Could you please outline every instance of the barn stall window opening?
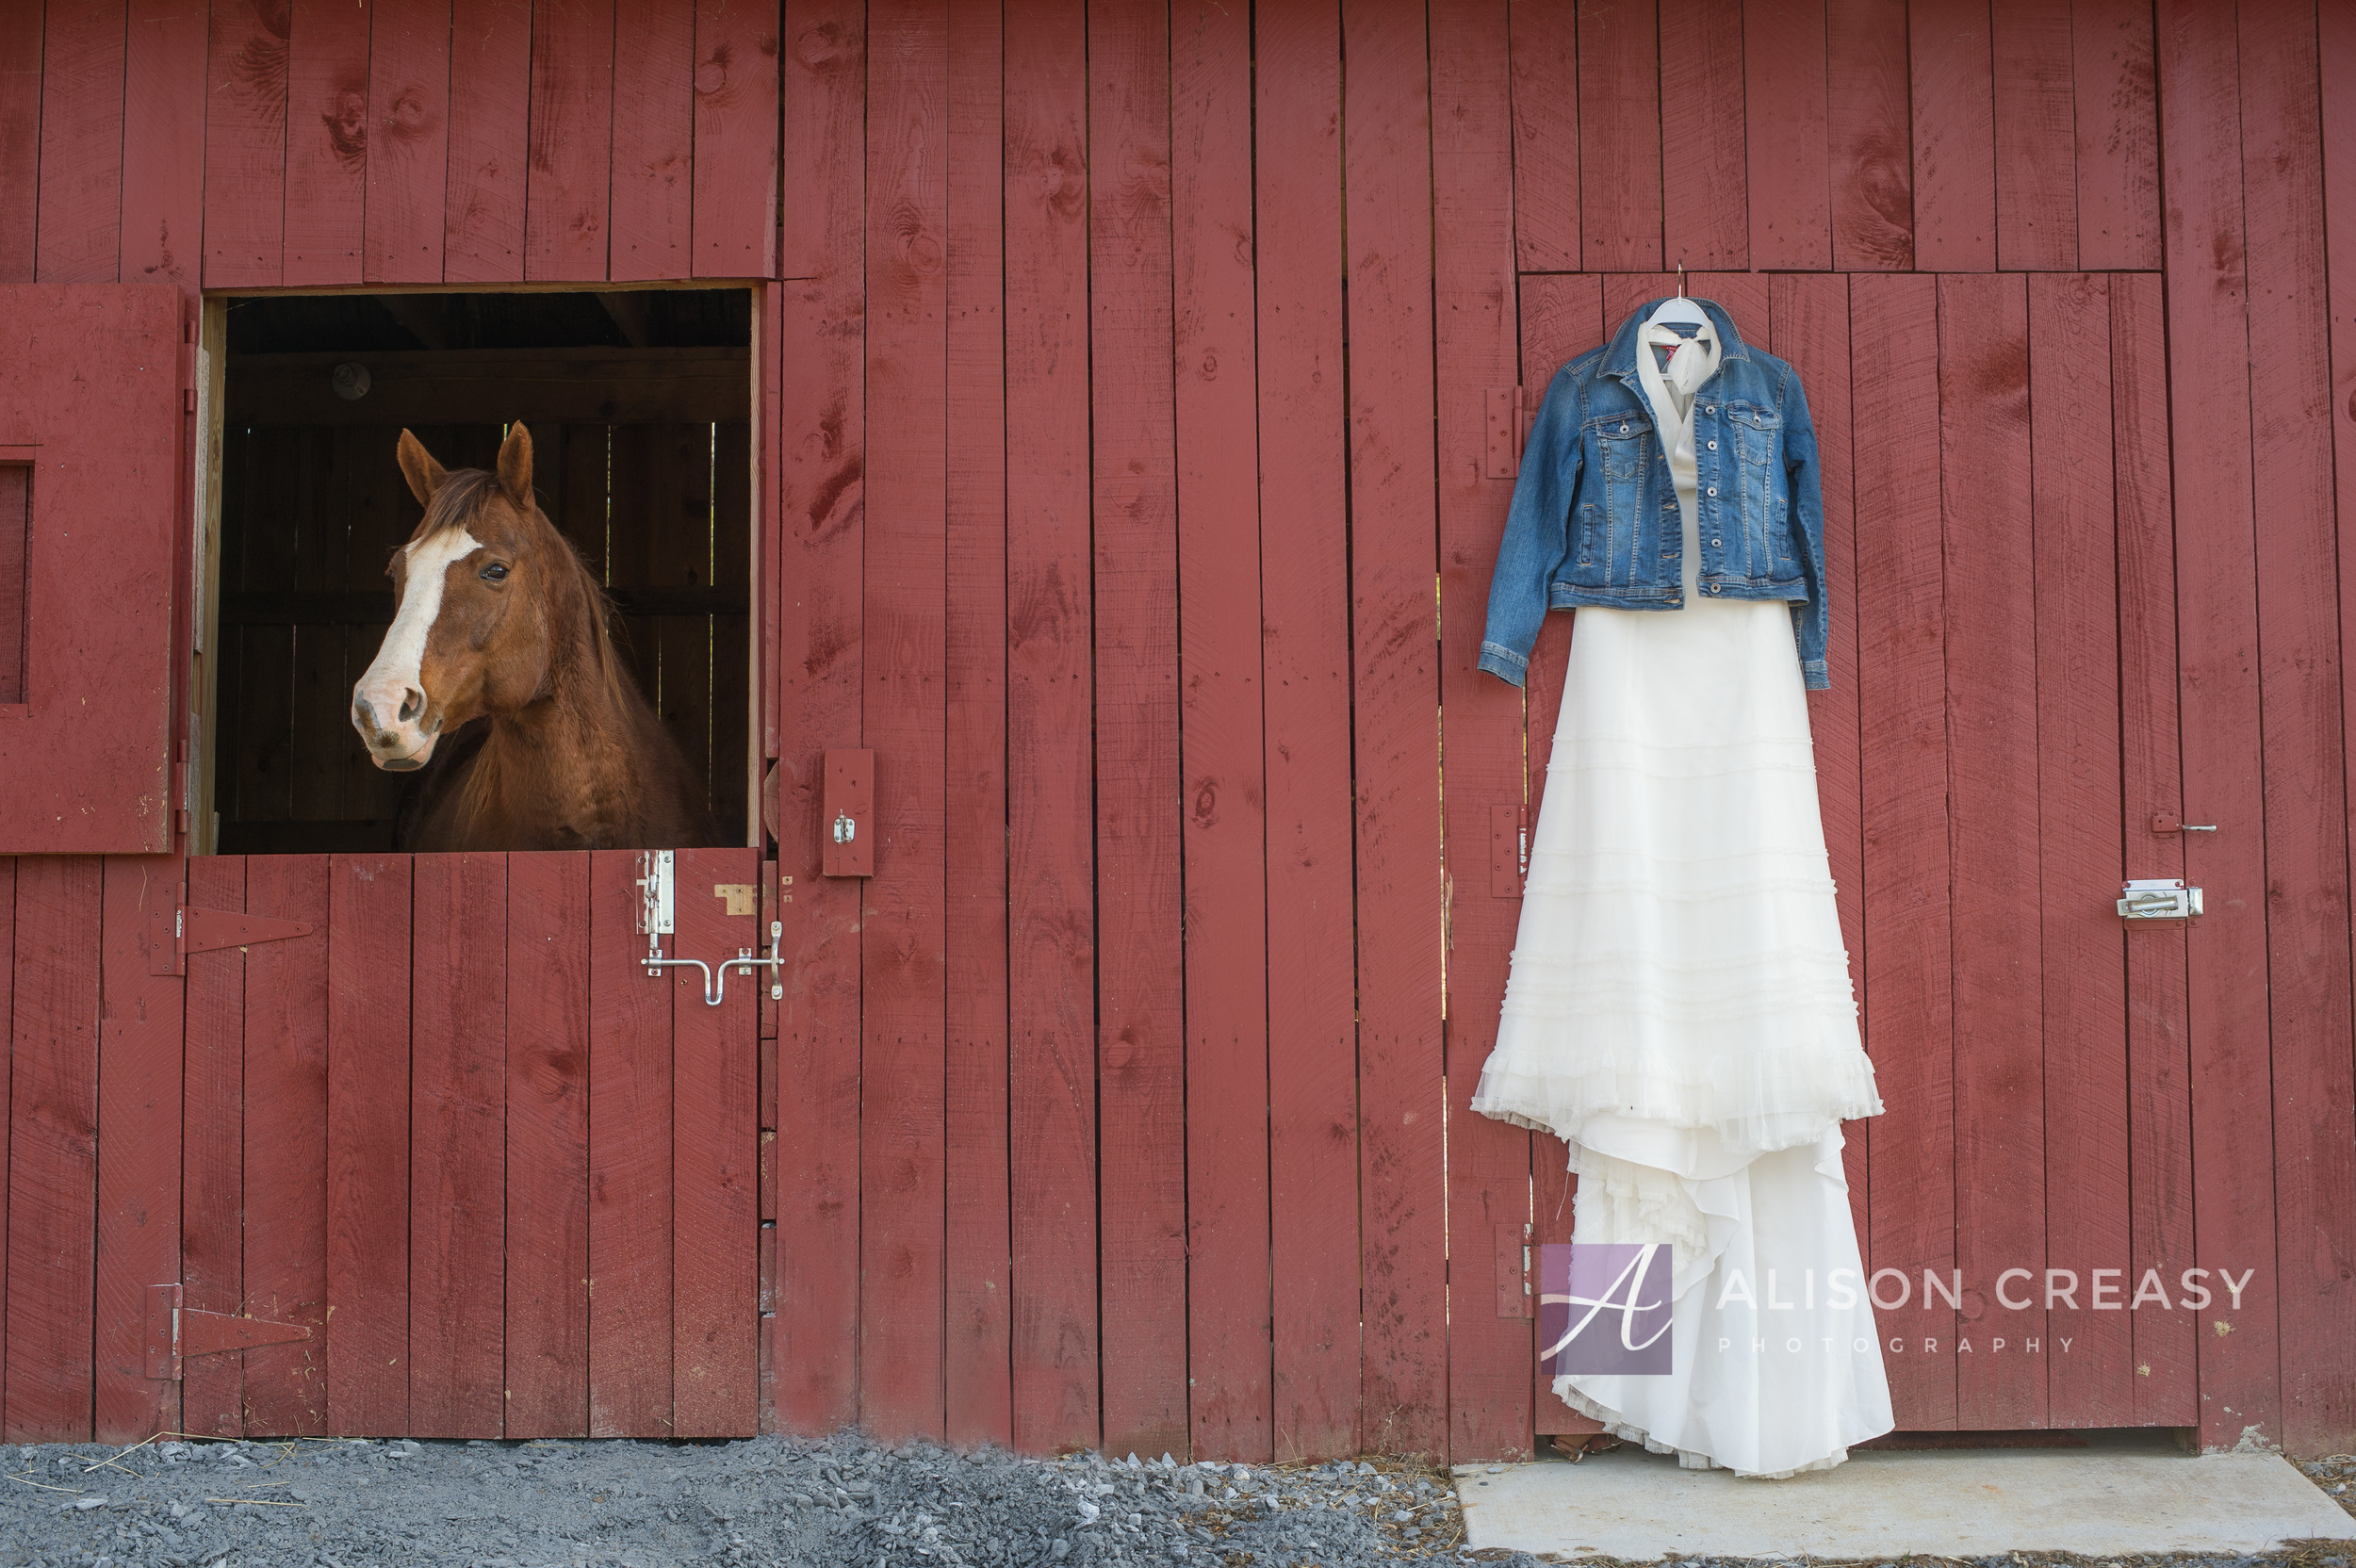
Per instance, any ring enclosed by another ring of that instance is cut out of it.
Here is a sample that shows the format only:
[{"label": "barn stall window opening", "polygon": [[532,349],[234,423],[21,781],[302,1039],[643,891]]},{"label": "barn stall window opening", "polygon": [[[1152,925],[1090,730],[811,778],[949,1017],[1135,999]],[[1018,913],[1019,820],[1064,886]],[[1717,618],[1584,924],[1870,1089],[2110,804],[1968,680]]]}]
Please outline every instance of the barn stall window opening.
[{"label": "barn stall window opening", "polygon": [[[709,816],[709,842],[744,844],[757,828],[753,800],[751,297],[743,288],[597,291],[275,294],[218,300],[207,313],[207,343],[222,359],[217,492],[199,543],[197,849],[226,854],[353,852],[412,847],[434,765],[408,774],[378,767],[353,721],[355,686],[384,646],[396,602],[387,565],[415,532],[424,510],[399,456],[405,428],[439,470],[494,469],[515,425],[528,430],[530,494],[612,603],[611,631],[618,657],[694,776],[682,788]],[[469,730],[437,738],[442,761],[466,756]]]}]

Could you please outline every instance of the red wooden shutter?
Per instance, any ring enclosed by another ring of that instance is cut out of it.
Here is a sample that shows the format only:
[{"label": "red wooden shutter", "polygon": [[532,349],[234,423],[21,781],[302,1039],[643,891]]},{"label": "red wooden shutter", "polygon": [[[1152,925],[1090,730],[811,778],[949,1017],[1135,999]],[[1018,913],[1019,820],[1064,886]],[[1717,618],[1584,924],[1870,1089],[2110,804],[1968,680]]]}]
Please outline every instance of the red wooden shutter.
[{"label": "red wooden shutter", "polygon": [[0,285],[0,853],[159,853],[172,848],[173,807],[170,770],[176,529],[183,451],[183,316],[180,291],[169,285]]}]

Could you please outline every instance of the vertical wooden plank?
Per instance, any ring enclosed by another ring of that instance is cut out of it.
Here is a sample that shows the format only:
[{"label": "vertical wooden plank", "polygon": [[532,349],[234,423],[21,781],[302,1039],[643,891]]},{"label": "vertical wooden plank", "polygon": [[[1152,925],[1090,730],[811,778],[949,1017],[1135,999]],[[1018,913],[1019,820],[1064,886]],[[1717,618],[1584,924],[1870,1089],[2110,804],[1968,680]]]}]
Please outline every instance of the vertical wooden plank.
[{"label": "vertical wooden plank", "polygon": [[[1365,1304],[1363,1386],[1366,1446],[1383,1451],[1445,1456],[1448,1438],[1440,1025],[1440,888],[1434,597],[1432,272],[1427,38],[1421,8],[1395,1],[1345,11],[1345,139],[1350,372],[1351,578],[1355,753]],[[1590,50],[1582,28],[1582,78],[1591,55],[1644,55],[1651,45],[1621,37],[1617,12],[1596,27],[1618,41]],[[1606,228],[1591,201],[1583,223],[1592,257]],[[1610,146],[1584,119],[1581,149]],[[1644,184],[1629,179],[1630,210],[1643,211]]]},{"label": "vertical wooden plank", "polygon": [[[2120,693],[2121,789],[2129,876],[2181,877],[2184,870],[2184,835],[2142,833],[2155,813],[2180,817],[2183,792],[2178,709],[2176,553],[2168,471],[2167,356],[2161,278],[2142,275],[2108,279],[2110,295]],[[2151,923],[2151,929],[2127,932],[2127,1013],[2132,1275],[2139,1287],[2147,1268],[2181,1278],[2184,1258],[2195,1256],[2185,927],[2174,923]],[[2134,1340],[2133,1420],[2137,1425],[2198,1425],[2198,1319],[2190,1312],[2132,1313]]]},{"label": "vertical wooden plank", "polygon": [[[2031,535],[2028,322],[2024,279],[1986,275],[1940,279],[1939,311],[1942,527],[1946,564],[1945,639],[1952,888],[1956,1261],[1966,1278],[1965,1313],[1971,1331],[1983,1339],[2004,1328],[2042,1339],[2042,1303],[2016,1313],[1993,1303],[1996,1278],[2004,1269],[2045,1255],[2045,1122],[2038,923],[2037,586]],[[1998,1356],[1977,1344],[1972,1355],[1956,1354],[1959,1427],[2000,1429],[2043,1426],[2046,1416],[2044,1366],[2025,1356]]]},{"label": "vertical wooden plank", "polygon": [[[2337,417],[2356,393],[2356,163],[2340,151],[2356,145],[2356,82],[2330,74],[2356,70],[2356,16],[2335,8],[2318,10],[2316,48],[2320,64],[2320,125],[2326,153],[2323,164],[2324,234],[2331,329],[2331,367],[2326,409],[2333,413],[2335,544],[2341,564],[2340,641],[2343,661],[2349,646],[2356,645],[2356,596],[2344,586],[2356,578],[2356,418]],[[2356,691],[2345,691],[2339,723],[2344,745],[2343,770],[2356,771]]]},{"label": "vertical wooden plank", "polygon": [[1509,4],[1512,111],[1513,127],[1514,225],[1517,268],[1525,271],[1575,271],[1581,264],[1576,8],[1542,0],[1521,0]]},{"label": "vertical wooden plank", "polygon": [[150,931],[165,929],[179,903],[185,860],[163,857],[110,857],[103,864],[102,1036],[98,1065],[95,1436],[102,1442],[133,1443],[159,1431],[180,1430],[180,1386],[146,1376],[146,1293],[155,1282],[180,1277],[184,981],[151,972]]},{"label": "vertical wooden plank", "polygon": [[1347,440],[1338,6],[1327,0],[1256,12],[1254,102],[1260,514],[1284,523],[1261,534],[1256,560],[1261,588],[1262,753],[1267,770],[1268,1035],[1268,1156],[1269,1190],[1289,1195],[1271,1206],[1274,1450],[1280,1460],[1355,1453],[1359,1448],[1359,1282],[1356,1229],[1357,1140],[1350,786]]},{"label": "vertical wooden plank", "polygon": [[102,861],[96,857],[19,858],[9,1110],[6,1409],[0,1429],[10,1442],[87,1442],[93,1433],[94,1252]]},{"label": "vertical wooden plank", "polygon": [[890,1440],[942,1434],[943,1070],[944,816],[945,331],[947,15],[941,0],[885,1],[868,13],[880,47],[871,69],[868,127],[867,360],[870,471],[865,555],[864,740],[878,752],[875,874],[861,883],[862,1045],[860,1258],[864,1282],[860,1330],[861,1422]]},{"label": "vertical wooden plank", "polygon": [[[1611,301],[1606,300],[1606,279],[1591,276],[1521,280],[1521,384],[1540,400],[1562,364],[1607,342],[1626,312],[1615,284]],[[1575,614],[1547,615],[1533,647],[1524,694],[1530,747],[1526,757],[1527,814],[1533,829],[1545,796],[1546,765],[1557,725]],[[1542,1135],[1532,1160],[1542,1180],[1567,1176],[1567,1150]],[[1564,1233],[1555,1239],[1567,1242],[1568,1209],[1564,1207]],[[1737,332],[1746,330],[1738,317]],[[1547,1387],[1548,1398],[1561,1405]]]},{"label": "vertical wooden plank", "polygon": [[524,279],[532,98],[522,85],[532,81],[533,15],[530,0],[477,0],[454,19],[449,70],[450,97],[443,231],[443,280],[450,283],[514,283]]},{"label": "vertical wooden plank", "polygon": [[[328,1341],[328,1431],[337,1435],[392,1434],[409,1431],[411,1161],[410,1128],[412,906],[415,862],[408,855],[344,856],[331,858],[328,921],[327,1289],[334,1331]],[[211,863],[198,859],[190,875]]]},{"label": "vertical wooden plank", "polygon": [[1997,267],[1994,102],[1989,8],[1985,0],[1908,0],[1906,41],[1910,60],[1914,264],[1930,271],[1983,271]]},{"label": "vertical wooden plank", "polygon": [[2158,77],[2169,111],[2163,124],[2170,445],[2179,514],[2197,522],[2176,532],[2179,683],[2185,820],[2219,826],[2185,847],[2185,876],[2205,889],[2207,912],[2187,935],[2196,1260],[2215,1291],[2225,1273],[2246,1284],[2237,1303],[2221,1290],[2201,1319],[2209,1331],[2200,1335],[2200,1441],[2205,1449],[2280,1441],[2282,1429],[2271,1034],[2266,1011],[2253,1004],[2268,986],[2268,876],[2262,783],[2253,760],[2263,756],[2256,523],[2253,490],[2240,48],[2232,17],[2217,8],[2164,0],[2157,9]]},{"label": "vertical wooden plank", "polygon": [[412,1012],[409,1429],[423,1436],[495,1438],[502,1435],[505,1065],[507,862],[503,855],[423,855],[415,858]]},{"label": "vertical wooden plank", "polygon": [[333,0],[298,0],[290,7],[286,183],[285,281],[291,286],[354,284],[361,280],[361,246],[368,131],[369,15],[365,8]]},{"label": "vertical wooden plank", "polygon": [[[132,0],[128,16],[120,276],[124,281],[172,281],[193,295],[201,282],[205,129],[206,115],[206,18],[202,8],[167,0]],[[0,171],[8,165],[7,86],[0,84]],[[7,172],[0,172],[0,187],[16,188]],[[4,253],[0,253],[0,278],[8,277]],[[0,82],[8,68],[0,62]]]},{"label": "vertical wooden plank", "polygon": [[2252,477],[2256,529],[2267,948],[2265,992],[2271,1012],[2283,1446],[2292,1453],[2336,1452],[2356,1434],[2356,1368],[2338,1348],[2356,1340],[2356,1309],[2346,1277],[2356,1250],[2356,1074],[2350,1074],[2351,993],[2348,818],[2338,585],[2326,567],[2336,556],[2331,472],[2334,414],[2329,335],[2312,331],[2277,343],[2280,323],[2328,321],[2316,11],[2254,6],[2241,19],[2242,171],[2248,242],[2247,281],[2253,333],[2253,386],[2263,390],[2268,416],[2253,419]]},{"label": "vertical wooden plank", "polygon": [[583,852],[511,855],[505,958],[507,1004],[505,1436],[513,1438],[588,1436],[589,1194],[590,945],[593,923],[589,856]]},{"label": "vertical wooden plank", "polygon": [[251,5],[245,0],[212,0],[204,139],[204,283],[208,288],[273,286],[283,283],[283,238],[290,10]]},{"label": "vertical wooden plank", "polygon": [[[41,64],[41,41],[45,8],[43,0],[11,0],[0,8],[0,187],[19,192],[39,189]],[[38,203],[18,200],[0,211],[0,282],[25,283],[35,278]]]},{"label": "vertical wooden plank", "polygon": [[1657,0],[1631,0],[1631,4],[1580,8],[1576,28],[1581,257],[1587,270],[1657,270],[1662,266],[1663,191],[1660,37]]},{"label": "vertical wooden plank", "polygon": [[[1843,278],[1800,276],[1770,280],[1770,332],[1776,351],[1798,371],[1817,437],[1822,481],[1826,586],[1830,613],[1827,651],[1828,689],[1808,698],[1819,802],[1851,980],[1861,1011],[1866,1004],[1863,883],[1863,763],[1859,725],[1859,640],[1861,624],[1879,611],[1858,597],[1857,570],[1857,497],[1854,483],[1849,288]],[[1870,1152],[1874,1120],[1862,1119],[1845,1125],[1844,1164],[1861,1248],[1870,1238]]]},{"label": "vertical wooden plank", "polygon": [[1910,135],[1906,0],[1826,0],[1826,43],[1833,266],[1844,270],[1909,270],[1914,265],[1913,165]]},{"label": "vertical wooden plank", "polygon": [[1073,0],[1010,0],[1006,11],[1006,183],[1008,505],[1007,751],[1025,764],[1009,778],[1011,1202],[1015,1292],[1012,1359],[1015,1445],[1034,1451],[1094,1446],[1101,1441],[1097,1301],[1095,964],[1090,728],[1091,703],[1087,269],[1088,187],[1085,8]]},{"label": "vertical wooden plank", "polygon": [[614,281],[684,278],[689,272],[692,225],[695,51],[695,18],[688,8],[656,0],[615,0],[614,12],[609,273]]},{"label": "vertical wooden plank", "polygon": [[826,1430],[858,1418],[859,1042],[859,891],[855,882],[821,876],[823,753],[859,737],[862,656],[864,98],[863,9],[830,0],[795,0],[786,12],[789,142],[805,150],[793,162],[793,257],[800,282],[779,290],[781,367],[774,433],[781,536],[775,570],[778,871],[793,900],[781,906],[787,996],[778,1004],[779,1139],[778,1290],[773,1356],[779,1419],[790,1430]]},{"label": "vertical wooden plank", "polygon": [[119,277],[127,10],[124,0],[49,0],[44,20],[41,74],[37,277],[38,282],[116,282]]},{"label": "vertical wooden plank", "polygon": [[[1683,262],[1689,269],[1748,266],[1750,218],[1744,165],[1746,94],[1728,90],[1746,74],[1743,0],[1658,0],[1659,101],[1673,106],[1661,114],[1659,125],[1664,264]],[[1644,127],[1628,126],[1623,134],[1640,136]]]},{"label": "vertical wooden plank", "polygon": [[[190,955],[187,960],[183,1106],[181,1277],[184,1305],[193,1310],[232,1313],[242,1311],[245,978],[244,954],[235,949]],[[243,1435],[243,1356],[219,1356],[188,1362],[182,1390],[183,1430],[201,1435]],[[199,906],[240,912],[245,906],[246,863],[242,857],[204,857],[189,861],[187,896]]]},{"label": "vertical wooden plank", "polygon": [[701,277],[760,278],[776,275],[777,214],[780,68],[777,13],[717,0],[697,0],[695,9],[693,182],[693,274]]},{"label": "vertical wooden plank", "polygon": [[588,1150],[587,1271],[590,1282],[586,1347],[589,1431],[596,1436],[664,1437],[672,1431],[672,1263],[670,1240],[673,1202],[672,985],[639,965],[646,945],[632,918],[638,903],[639,854],[631,851],[597,851],[589,859]]},{"label": "vertical wooden plank", "polygon": [[[1940,384],[1937,286],[1932,278],[1857,276],[1850,281],[1855,491],[1876,498],[1877,522],[1857,530],[1857,602],[1876,608],[1859,626],[1859,708],[1863,764],[1864,1034],[1886,1110],[1872,1136],[1870,1250],[1876,1270],[1894,1269],[1908,1282],[1905,1305],[1877,1315],[1885,1339],[1899,1342],[1885,1363],[1900,1429],[1938,1429],[1956,1425],[1955,1311],[1922,1306],[1926,1270],[1952,1288],[1956,1254],[1954,1024],[1947,688],[1940,526]],[[1891,1281],[1880,1299],[1897,1297]]]},{"label": "vertical wooden plank", "polygon": [[[1520,1233],[1530,1220],[1531,1136],[1528,1130],[1472,1114],[1469,1104],[1495,1036],[1520,904],[1490,893],[1489,813],[1523,805],[1525,709],[1519,690],[1477,669],[1490,582],[1514,484],[1486,476],[1486,403],[1474,396],[1443,394],[1437,408],[1440,636],[1448,963],[1446,975],[1447,1222],[1458,1259],[1448,1326],[1448,1452],[1455,1462],[1523,1456],[1532,1451],[1532,1322],[1472,1301],[1481,1239]],[[1445,0],[1432,9],[1436,381],[1444,388],[1510,385],[1519,380],[1514,310],[1511,139],[1506,118],[1507,20],[1503,0]],[[1719,61],[1740,44],[1738,19],[1732,41],[1710,41]],[[1708,28],[1714,4],[1682,12]],[[1729,236],[1715,229],[1710,245],[1714,254]]]},{"label": "vertical wooden plank", "polygon": [[311,935],[246,949],[246,980],[243,1167],[246,1233],[242,1310],[253,1316],[314,1325],[313,1340],[245,1351],[244,1407],[248,1435],[317,1434],[326,1430],[327,1196],[330,870],[326,857],[271,855],[248,860],[245,907],[254,914],[306,923]]},{"label": "vertical wooden plank", "polygon": [[[2109,281],[2097,276],[2047,276],[2029,279],[2029,355],[2036,601],[2037,845],[2042,970],[2047,976],[2042,1006],[2046,1191],[2068,1199],[2048,1203],[2045,1266],[2071,1268],[2082,1281],[2131,1255],[2126,940],[2114,909],[2077,890],[2102,890],[2141,871],[2127,869],[2122,830],[2135,816],[2120,801],[2119,544],[2115,532]],[[2039,1293],[2037,1314],[2003,1312],[2007,1333],[2044,1315],[2050,1422],[2069,1426],[2126,1426],[2134,1421],[2134,1314],[2097,1309],[2087,1297],[2047,1313]],[[2054,1356],[2061,1336],[2073,1341],[2068,1353]]]},{"label": "vertical wooden plank", "polygon": [[[0,934],[5,934],[11,961],[0,975],[0,1004],[12,1012],[15,972],[14,917],[17,859],[13,858],[0,858]],[[5,1423],[5,1379],[7,1338],[5,1294],[8,1282],[8,1231],[7,1205],[0,1202],[0,1425]],[[12,1051],[0,1053],[0,1092],[5,1092],[12,1075]],[[0,1118],[0,1159],[5,1159],[6,1121]]]},{"label": "vertical wooden plank", "polygon": [[1749,213],[1749,264],[1757,267],[1822,270],[1833,267],[1832,150],[1828,75],[1828,0],[1744,0],[1742,15]]},{"label": "vertical wooden plank", "polygon": [[[749,773],[753,618],[749,612],[714,614],[702,622],[709,642],[710,800],[723,843],[760,842],[757,825],[748,823],[748,785],[760,776]],[[718,421],[712,428],[711,580],[715,587],[749,594],[755,565],[753,475],[749,420]],[[774,1013],[765,1017],[764,1036],[774,1037]]]},{"label": "vertical wooden plank", "polygon": [[950,1444],[1012,1443],[1007,1110],[1008,1102],[1006,641],[1006,450],[1004,201],[1004,23],[1002,0],[952,0],[949,15],[948,404],[945,787],[946,1023],[945,1431]]},{"label": "vertical wooden plank", "polygon": [[[1172,243],[1178,644],[1186,920],[1185,1192],[1187,1417],[1193,1454],[1264,1462],[1273,1457],[1266,841],[1257,472],[1250,17],[1206,0],[1178,7],[1171,20]],[[1498,16],[1498,92],[1503,99],[1502,15]]]},{"label": "vertical wooden plank", "polygon": [[1124,1348],[1103,1361],[1104,1442],[1114,1451],[1159,1452],[1186,1442],[1185,1196],[1168,1175],[1184,1162],[1186,1106],[1179,788],[1170,229],[1168,7],[1150,0],[1092,0],[1088,12],[1088,159],[1105,172],[1104,199],[1090,202],[1088,278],[1092,456],[1097,911],[1100,1320],[1105,1342]]},{"label": "vertical wooden plank", "polygon": [[[677,424],[627,431],[643,438],[646,462],[640,541],[646,552],[644,571],[615,580],[707,587],[712,581],[713,439],[711,424]],[[642,650],[660,670],[658,711],[709,796],[712,781],[712,619],[708,616],[658,616],[634,625]],[[658,684],[649,678],[644,687],[650,699],[658,698]]]},{"label": "vertical wooden plank", "polygon": [[614,0],[533,0],[531,38],[529,173],[526,193],[525,276],[531,281],[593,281],[606,278],[615,44]]},{"label": "vertical wooden plank", "polygon": [[2077,265],[2087,270],[2158,269],[2162,261],[2157,109],[2152,8],[2133,0],[2075,0],[2070,9],[2070,57],[2075,125]]},{"label": "vertical wooden plank", "polygon": [[2070,12],[2030,0],[1992,0],[1990,20],[1994,102],[1997,265],[2008,270],[2070,269],[2078,266],[2077,160],[2078,145],[2072,51],[2073,18]]},{"label": "vertical wooden plank", "polygon": [[[378,283],[434,283],[443,281],[443,247],[448,216],[450,89],[452,81],[452,10],[450,0],[377,0],[371,21],[368,95],[369,129],[363,252],[364,277]],[[523,84],[508,81],[494,90],[519,93]]]},{"label": "vertical wooden plank", "polygon": [[[759,1315],[758,1122],[756,1105],[759,1010],[753,982],[741,972],[732,977],[719,1007],[707,1006],[699,971],[673,971],[674,1120],[673,1125],[673,1435],[679,1437],[747,1437],[757,1433],[756,1386]],[[729,916],[716,885],[751,883],[759,877],[759,858],[748,849],[689,849],[677,852],[677,930],[672,954],[730,956],[756,945],[755,915]]]}]

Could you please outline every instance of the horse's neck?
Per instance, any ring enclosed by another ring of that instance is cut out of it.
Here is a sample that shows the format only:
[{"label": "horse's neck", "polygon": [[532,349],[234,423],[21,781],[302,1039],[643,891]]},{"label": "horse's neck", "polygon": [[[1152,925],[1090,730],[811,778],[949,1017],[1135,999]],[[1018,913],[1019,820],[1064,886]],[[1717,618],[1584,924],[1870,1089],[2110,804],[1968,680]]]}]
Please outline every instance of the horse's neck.
[{"label": "horse's neck", "polygon": [[593,629],[583,628],[578,645],[554,659],[548,694],[518,711],[497,716],[479,768],[484,785],[502,796],[506,811],[521,819],[544,821],[553,839],[597,843],[637,826],[646,794],[640,727],[650,715],[629,683],[606,680]]}]

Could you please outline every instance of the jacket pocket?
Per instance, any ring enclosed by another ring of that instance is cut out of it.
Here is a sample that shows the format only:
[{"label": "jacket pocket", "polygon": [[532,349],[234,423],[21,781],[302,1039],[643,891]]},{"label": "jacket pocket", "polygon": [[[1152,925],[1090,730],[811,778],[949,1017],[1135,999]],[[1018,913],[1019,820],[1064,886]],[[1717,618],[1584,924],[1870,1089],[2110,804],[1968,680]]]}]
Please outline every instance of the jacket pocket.
[{"label": "jacket pocket", "polygon": [[1651,455],[1659,446],[1650,421],[1633,414],[1603,417],[1590,423],[1596,474],[1601,478],[1601,493],[1581,508],[1576,582],[1582,587],[1604,588],[1625,577],[1635,553],[1636,521],[1642,514],[1645,479]]},{"label": "jacket pocket", "polygon": [[1735,476],[1751,577],[1781,581],[1795,579],[1799,574],[1790,537],[1781,453],[1783,431],[1781,418],[1774,410],[1738,403],[1726,405],[1726,418],[1737,458]]}]

